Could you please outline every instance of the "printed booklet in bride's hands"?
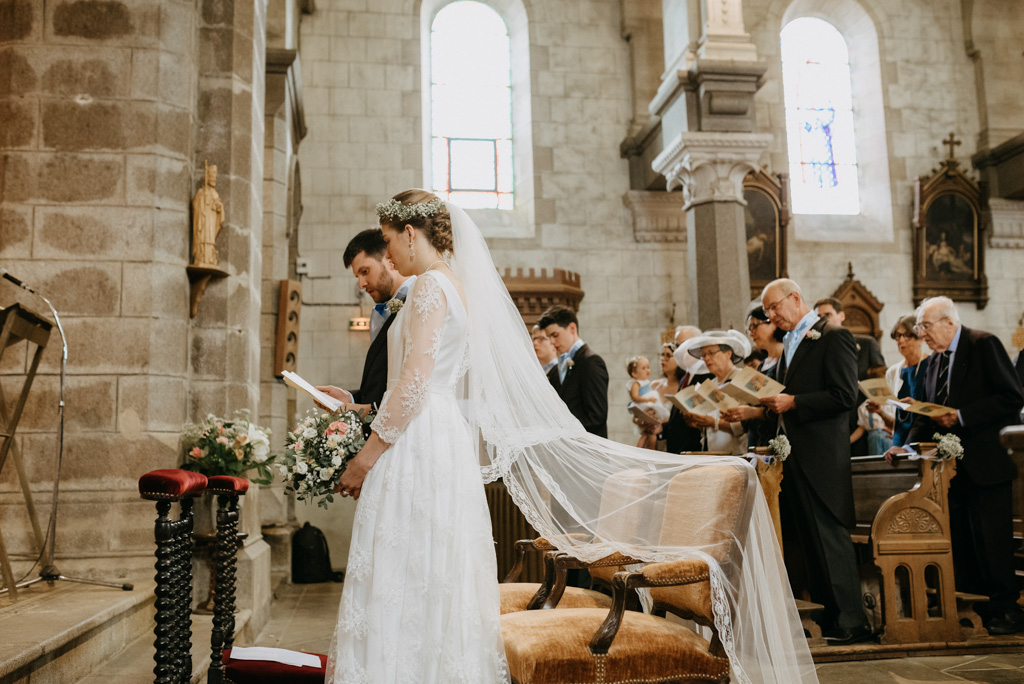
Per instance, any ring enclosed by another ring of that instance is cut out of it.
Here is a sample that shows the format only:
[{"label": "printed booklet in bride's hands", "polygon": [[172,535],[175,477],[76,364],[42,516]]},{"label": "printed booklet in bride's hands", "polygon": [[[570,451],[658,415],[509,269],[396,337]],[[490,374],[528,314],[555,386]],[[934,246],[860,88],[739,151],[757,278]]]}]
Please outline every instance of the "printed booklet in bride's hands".
[{"label": "printed booklet in bride's hands", "polygon": [[340,480],[349,460],[358,453],[365,443],[363,424],[372,419],[352,410],[339,413],[328,413],[312,408],[300,423],[287,434],[284,454],[277,462],[288,492],[295,492],[299,500],[311,501],[318,498],[317,505],[326,508],[328,503],[334,501],[334,489]]}]

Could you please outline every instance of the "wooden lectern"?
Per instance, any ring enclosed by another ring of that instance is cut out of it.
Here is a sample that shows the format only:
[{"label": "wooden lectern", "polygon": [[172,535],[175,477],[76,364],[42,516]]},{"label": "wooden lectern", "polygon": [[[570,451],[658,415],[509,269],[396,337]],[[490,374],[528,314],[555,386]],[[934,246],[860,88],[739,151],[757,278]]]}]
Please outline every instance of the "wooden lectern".
[{"label": "wooden lectern", "polygon": [[[14,439],[18,424],[53,325],[41,316],[23,307],[19,303],[5,308],[0,308],[0,360],[9,348],[24,340],[34,348],[23,386],[15,402],[12,412],[8,414],[6,400],[0,387],[0,473],[2,473],[8,454],[12,455],[31,524],[40,549],[44,547],[44,539],[32,498],[20,451]],[[2,530],[0,530],[0,563],[5,585],[13,599],[17,598],[16,582],[3,539]]]}]

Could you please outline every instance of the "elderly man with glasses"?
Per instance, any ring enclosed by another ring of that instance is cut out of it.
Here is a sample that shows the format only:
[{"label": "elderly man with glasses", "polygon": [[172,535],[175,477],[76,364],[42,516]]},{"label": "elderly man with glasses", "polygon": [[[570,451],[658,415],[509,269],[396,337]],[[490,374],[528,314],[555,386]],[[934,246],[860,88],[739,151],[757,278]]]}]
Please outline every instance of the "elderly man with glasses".
[{"label": "elderly man with glasses", "polygon": [[[1019,423],[1024,394],[1003,344],[992,334],[962,326],[955,304],[947,296],[925,299],[917,310],[915,331],[934,352],[925,371],[923,399],[957,409],[934,419],[915,414],[906,442],[933,441],[935,433],[951,433],[959,436],[965,453],[948,492],[956,587],[960,591],[987,595],[990,602],[978,608],[991,635],[1024,632],[1024,614],[1017,602],[1020,596],[1014,571],[1011,481],[1018,475],[1012,460],[999,441],[1001,428]],[[906,448],[892,447],[886,457],[906,452]]]},{"label": "elderly man with glasses", "polygon": [[793,449],[786,463],[780,501],[782,530],[787,568],[795,594],[806,587],[812,600],[825,606],[822,629],[834,644],[847,644],[868,638],[872,634],[863,609],[855,553],[848,529],[855,524],[852,486],[848,418],[857,401],[857,353],[852,333],[810,310],[796,282],[781,278],[764,287],[761,303],[771,322],[785,332],[782,354],[773,377],[787,386],[782,394],[761,401],[769,410],[767,420],[777,419],[779,429],[787,435]]}]

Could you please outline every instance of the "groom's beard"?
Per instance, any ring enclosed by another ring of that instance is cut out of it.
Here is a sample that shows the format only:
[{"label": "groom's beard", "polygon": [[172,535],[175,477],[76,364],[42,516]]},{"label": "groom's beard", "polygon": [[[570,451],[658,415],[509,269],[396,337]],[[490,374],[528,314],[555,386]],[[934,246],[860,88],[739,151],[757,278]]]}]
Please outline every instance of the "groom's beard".
[{"label": "groom's beard", "polygon": [[383,270],[379,279],[374,285],[374,292],[373,300],[378,304],[386,302],[394,297],[394,283],[392,278],[386,270]]}]

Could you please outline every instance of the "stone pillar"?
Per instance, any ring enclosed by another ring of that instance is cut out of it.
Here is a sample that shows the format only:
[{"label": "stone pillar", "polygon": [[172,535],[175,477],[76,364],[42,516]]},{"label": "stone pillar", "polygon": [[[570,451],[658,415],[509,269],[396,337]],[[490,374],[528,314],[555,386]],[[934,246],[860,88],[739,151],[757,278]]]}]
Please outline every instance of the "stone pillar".
[{"label": "stone pillar", "polygon": [[771,138],[770,134],[728,134],[708,132],[681,133],[653,162],[654,169],[665,176],[669,191],[681,186],[685,203],[681,209],[686,212],[690,310],[697,313],[697,325],[704,329],[742,328],[749,299],[749,281],[742,182],[747,173],[757,169],[761,153],[767,150]]},{"label": "stone pillar", "polygon": [[[211,413],[224,416],[245,408],[255,420],[259,414],[261,351],[260,327],[263,280],[264,125],[266,69],[266,0],[200,0],[198,35],[199,68],[197,133],[193,140],[196,166],[192,181],[197,185],[205,162],[218,165],[218,190],[225,207],[225,223],[217,242],[221,268],[229,271],[229,277],[208,286],[190,332],[191,386],[189,412],[193,421]],[[238,556],[237,602],[239,606],[254,611],[247,629],[255,636],[269,618],[271,551],[261,534],[260,487],[253,487],[241,502],[240,530],[248,535]]]},{"label": "stone pillar", "polygon": [[[742,327],[749,298],[749,281],[742,182],[747,173],[758,168],[761,154],[767,151],[770,135],[754,133],[754,97],[767,66],[757,58],[756,49],[744,31],[741,0],[697,0],[666,2],[663,6],[666,28],[666,68],[661,84],[648,109],[661,123],[660,140],[666,141],[650,166],[665,178],[669,190],[682,187],[686,210],[690,312],[697,312],[697,320],[687,321],[705,328]],[[685,46],[677,37],[673,44],[668,31],[669,25],[678,36],[691,36],[691,42]]]}]

